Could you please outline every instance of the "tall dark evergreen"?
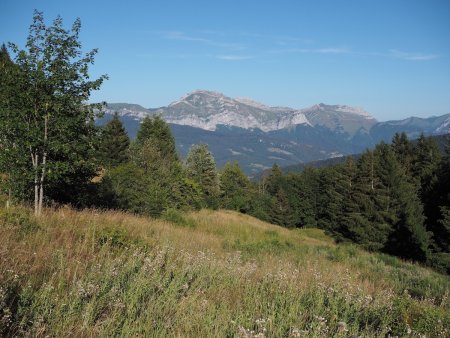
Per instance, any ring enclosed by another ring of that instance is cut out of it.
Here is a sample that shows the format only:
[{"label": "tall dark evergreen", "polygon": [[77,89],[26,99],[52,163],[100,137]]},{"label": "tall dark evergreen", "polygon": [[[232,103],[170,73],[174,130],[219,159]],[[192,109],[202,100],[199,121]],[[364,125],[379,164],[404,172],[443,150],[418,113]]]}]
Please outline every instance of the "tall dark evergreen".
[{"label": "tall dark evergreen", "polygon": [[214,158],[210,151],[208,149],[207,145],[203,144],[198,144],[191,147],[186,159],[187,175],[198,184],[202,193],[205,206],[216,208],[218,207],[220,186],[219,179]]},{"label": "tall dark evergreen", "polygon": [[[426,202],[425,207],[428,225],[428,229],[433,235],[434,252],[439,252],[450,253],[450,225],[449,221],[450,199],[450,134],[447,135],[445,149],[445,153],[436,171],[436,180],[432,183],[431,188],[426,196]],[[445,258],[448,262],[447,266],[450,271],[450,256]]]},{"label": "tall dark evergreen", "polygon": [[278,190],[272,198],[271,205],[270,215],[272,223],[287,227],[293,227],[294,221],[292,210],[290,205],[288,196],[282,187],[279,187]]},{"label": "tall dark evergreen", "polygon": [[[379,180],[375,173],[376,164],[375,163],[375,156],[373,151],[366,151],[360,158],[356,166],[356,171],[353,184],[351,200],[347,201],[348,204],[347,209],[351,213],[344,213],[343,219],[346,235],[351,240],[362,245],[365,248],[369,250],[379,250],[383,247],[389,233],[390,226],[385,222],[383,217],[376,211],[376,196],[379,191]],[[356,204],[352,206],[352,201]]]},{"label": "tall dark evergreen", "polygon": [[404,170],[398,161],[393,150],[389,145],[381,143],[375,148],[375,155],[377,159],[376,172],[380,179],[378,198],[376,205],[377,209],[377,214],[383,215],[383,221],[390,225],[388,238],[383,251],[406,258],[426,261],[429,253],[429,237],[424,225],[423,207],[418,196],[417,186],[409,181]]},{"label": "tall dark evergreen", "polygon": [[104,127],[101,133],[101,138],[99,144],[98,155],[101,164],[108,168],[115,167],[128,161],[129,159],[129,150],[130,140],[117,113],[116,113],[111,121],[108,122]]},{"label": "tall dark evergreen", "polygon": [[402,132],[403,133],[396,133],[392,140],[392,147],[397,157],[397,159],[404,169],[407,174],[411,174],[411,169],[413,153],[413,147],[407,137],[406,133]]},{"label": "tall dark evergreen", "polygon": [[339,224],[339,220],[341,216],[343,197],[343,191],[340,186],[342,183],[342,179],[341,174],[337,167],[328,167],[320,171],[319,178],[318,214],[318,226],[323,229],[340,237],[342,237],[338,230]]},{"label": "tall dark evergreen", "polygon": [[149,140],[152,140],[153,144],[157,151],[161,152],[166,157],[170,160],[178,160],[178,156],[176,150],[175,140],[170,129],[169,125],[159,116],[153,117],[145,117],[142,122],[138,131],[136,139],[136,145],[141,145]]},{"label": "tall dark evergreen", "polygon": [[149,186],[149,194],[148,198],[152,201],[150,213],[154,216],[158,216],[165,210],[169,208],[175,208],[180,209],[193,207],[196,208],[199,203],[200,186],[193,180],[189,179],[187,172],[180,161],[176,152],[175,141],[168,124],[159,117],[146,117],[142,123],[138,132],[135,143],[131,147],[132,161],[139,167],[143,169]]},{"label": "tall dark evergreen", "polygon": [[264,192],[266,192],[273,196],[277,193],[280,187],[281,183],[282,176],[282,172],[279,166],[275,163],[274,163],[268,176],[264,180]]}]

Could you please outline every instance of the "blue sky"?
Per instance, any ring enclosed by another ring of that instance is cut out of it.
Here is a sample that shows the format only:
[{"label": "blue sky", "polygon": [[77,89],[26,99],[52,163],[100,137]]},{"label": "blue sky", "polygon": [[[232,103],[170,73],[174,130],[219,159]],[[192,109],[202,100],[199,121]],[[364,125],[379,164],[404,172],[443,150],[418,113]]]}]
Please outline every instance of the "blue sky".
[{"label": "blue sky", "polygon": [[207,89],[222,92],[230,97],[245,96],[269,105],[278,105],[302,108],[318,103],[343,104],[362,107],[379,120],[398,119],[413,115],[422,117],[450,113],[450,0],[382,0],[238,1],[88,1],[0,0],[0,42],[14,42],[23,47],[26,39],[34,8],[43,11],[48,24],[60,13],[68,28],[78,16],[82,22],[81,40],[85,51],[99,47],[99,53],[91,70],[93,77],[106,73],[111,78],[91,98],[96,101],[139,103],[145,107],[156,107],[168,104],[188,92],[197,89]]}]

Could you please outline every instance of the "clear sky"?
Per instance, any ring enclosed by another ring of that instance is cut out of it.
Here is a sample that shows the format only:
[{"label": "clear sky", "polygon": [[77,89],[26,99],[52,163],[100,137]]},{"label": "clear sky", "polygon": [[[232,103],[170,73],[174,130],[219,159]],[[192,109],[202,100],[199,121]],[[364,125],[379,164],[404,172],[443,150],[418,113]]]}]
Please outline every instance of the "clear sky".
[{"label": "clear sky", "polygon": [[165,106],[191,90],[204,89],[218,91],[232,97],[245,96],[266,104],[302,108],[321,102],[329,104],[345,104],[364,108],[379,120],[398,119],[413,115],[423,117],[450,113],[450,0],[345,0],[210,1],[126,1],[0,0],[0,43],[10,41],[24,47],[34,8],[43,11],[48,24],[60,13],[68,28],[78,16],[82,22],[81,40],[85,51],[99,47],[99,53],[91,70],[93,76],[106,73],[111,78],[91,98],[96,101],[137,103],[147,107]]}]

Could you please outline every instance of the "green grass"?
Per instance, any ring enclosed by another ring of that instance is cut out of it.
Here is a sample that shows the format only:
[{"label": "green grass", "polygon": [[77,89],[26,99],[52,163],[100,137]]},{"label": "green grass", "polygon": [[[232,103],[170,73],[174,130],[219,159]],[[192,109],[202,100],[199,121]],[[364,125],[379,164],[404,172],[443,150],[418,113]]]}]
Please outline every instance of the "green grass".
[{"label": "green grass", "polygon": [[448,337],[450,324],[449,278],[426,268],[384,255],[367,253],[352,245],[337,245],[322,231],[315,229],[288,230],[230,211],[203,211],[186,214],[169,211],[160,221],[123,213],[88,210],[79,212],[66,208],[48,211],[37,219],[25,208],[0,211],[0,336],[70,336],[235,337],[345,337],[355,335],[367,337],[385,337],[388,332],[400,336]]}]

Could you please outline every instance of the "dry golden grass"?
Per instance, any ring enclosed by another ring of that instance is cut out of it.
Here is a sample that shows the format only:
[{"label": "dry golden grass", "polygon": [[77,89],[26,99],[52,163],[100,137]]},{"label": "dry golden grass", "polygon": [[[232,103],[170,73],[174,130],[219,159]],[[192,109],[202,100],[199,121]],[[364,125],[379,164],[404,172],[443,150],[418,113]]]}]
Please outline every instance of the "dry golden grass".
[{"label": "dry golden grass", "polygon": [[174,222],[131,215],[123,212],[91,210],[79,211],[68,208],[49,210],[36,220],[27,209],[0,210],[0,335],[61,336],[175,336],[204,337],[241,336],[246,337],[345,336],[356,335],[384,337],[388,332],[402,336],[423,334],[444,337],[449,334],[450,318],[448,292],[450,282],[448,278],[425,268],[382,255],[370,254],[350,245],[337,245],[321,231],[316,229],[287,230],[235,212],[203,210],[178,216]]}]

